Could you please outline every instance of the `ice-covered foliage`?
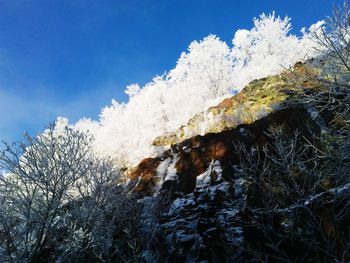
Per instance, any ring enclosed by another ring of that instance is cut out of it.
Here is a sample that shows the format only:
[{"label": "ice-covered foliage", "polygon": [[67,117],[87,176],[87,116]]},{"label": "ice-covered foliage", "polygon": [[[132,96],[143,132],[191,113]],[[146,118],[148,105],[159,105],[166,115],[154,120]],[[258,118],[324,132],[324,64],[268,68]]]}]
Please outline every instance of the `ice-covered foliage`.
[{"label": "ice-covered foliage", "polygon": [[[185,124],[193,115],[206,109],[243,88],[248,82],[267,75],[279,73],[299,60],[303,60],[315,55],[314,43],[310,39],[310,31],[303,29],[301,38],[290,34],[291,26],[289,17],[281,18],[273,13],[269,15],[262,14],[259,18],[254,18],[254,27],[250,30],[238,30],[235,35],[232,48],[213,34],[200,41],[194,41],[190,44],[187,52],[183,52],[178,60],[175,68],[160,76],[156,76],[152,81],[141,87],[137,84],[133,84],[127,87],[125,92],[129,95],[129,102],[121,103],[113,100],[111,105],[104,108],[100,115],[100,119],[97,123],[86,119],[80,121],[75,125],[79,129],[85,131],[89,130],[95,138],[94,148],[98,154],[111,156],[118,165],[126,166],[136,164],[142,157],[154,155],[157,150],[152,144],[153,138],[176,129]],[[309,29],[314,31],[317,26],[313,26]]]},{"label": "ice-covered foliage", "polygon": [[292,28],[289,17],[281,18],[273,13],[269,15],[261,14],[259,19],[255,18],[253,30],[238,30],[235,34],[233,41],[232,56],[234,60],[234,65],[235,85],[242,88],[252,80],[278,73],[284,68],[288,68],[294,64],[297,60],[304,60],[316,55],[315,44],[310,39],[310,32],[317,30],[319,24],[312,25],[308,30],[302,29],[303,36],[300,38],[289,33]]}]

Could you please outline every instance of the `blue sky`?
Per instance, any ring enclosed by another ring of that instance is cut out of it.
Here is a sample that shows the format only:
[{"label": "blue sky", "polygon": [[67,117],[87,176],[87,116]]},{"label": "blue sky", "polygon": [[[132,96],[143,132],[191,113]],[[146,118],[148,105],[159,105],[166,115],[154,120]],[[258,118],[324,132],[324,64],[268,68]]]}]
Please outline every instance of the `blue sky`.
[{"label": "blue sky", "polygon": [[[131,0],[98,1],[92,0],[0,0],[0,140],[11,142],[16,139],[26,130],[33,134],[43,130],[46,125],[58,116],[68,117],[73,122],[84,116],[96,119],[102,107],[109,104],[112,98],[124,102],[127,98],[124,92],[125,86],[132,83],[144,84],[157,74],[161,74],[174,67],[177,59],[192,40],[199,40],[211,33],[216,35],[230,44],[235,30],[242,28],[250,29],[252,25],[252,18],[263,12],[268,13],[274,10],[279,15],[292,17],[293,33],[298,33],[303,26],[308,26],[330,14],[332,5],[332,1],[324,0],[283,1],[279,0],[249,0],[241,1],[227,0],[223,1],[215,0],[145,0],[141,1]],[[339,4],[342,0],[335,0],[333,3]]]}]

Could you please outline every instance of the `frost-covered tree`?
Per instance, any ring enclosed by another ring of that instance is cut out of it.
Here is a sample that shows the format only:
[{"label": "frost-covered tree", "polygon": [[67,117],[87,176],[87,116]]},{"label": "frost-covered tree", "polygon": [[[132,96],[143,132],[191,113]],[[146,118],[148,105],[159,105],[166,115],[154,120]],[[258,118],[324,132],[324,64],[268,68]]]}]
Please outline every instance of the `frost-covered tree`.
[{"label": "frost-covered tree", "polygon": [[96,140],[95,148],[100,155],[111,155],[117,164],[124,166],[135,164],[143,157],[154,154],[155,150],[152,146],[152,142],[155,137],[173,130],[186,123],[192,116],[217,102],[225,96],[229,96],[232,89],[232,69],[233,61],[230,55],[230,48],[216,37],[211,35],[199,42],[195,41],[191,43],[187,52],[182,53],[175,68],[162,76],[158,76],[141,88],[136,84],[128,86],[126,92],[129,96],[129,103],[120,103],[113,101],[111,106],[103,108],[98,127],[94,123],[85,120],[78,123],[76,127],[82,130],[91,130]]},{"label": "frost-covered tree", "polygon": [[[342,7],[333,7],[333,14],[320,24],[317,31],[312,32],[311,36],[313,41],[317,44],[319,52],[329,61],[328,65],[324,65],[326,70],[333,79],[335,83],[343,85],[349,85],[350,77],[350,13],[349,2],[345,0]],[[349,74],[341,74],[346,72]]]},{"label": "frost-covered tree", "polygon": [[155,137],[174,130],[187,123],[189,119],[198,113],[218,103],[223,99],[242,89],[246,84],[255,79],[278,73],[291,66],[296,62],[317,55],[316,44],[309,36],[319,28],[319,23],[310,27],[309,30],[303,29],[302,36],[298,37],[290,33],[291,28],[290,17],[281,18],[273,13],[269,15],[262,14],[259,18],[255,18],[253,28],[249,30],[238,30],[235,35],[232,48],[213,34],[200,41],[193,41],[189,46],[187,52],[183,52],[177,62],[176,67],[167,73],[157,77],[142,87],[136,84],[131,85],[126,88],[126,92],[129,96],[129,101],[125,103],[112,102],[112,105],[104,108],[101,113],[99,122],[84,120],[77,123],[76,128],[84,131],[89,130],[95,138],[94,148],[98,154],[111,156],[115,163],[121,166],[128,166],[137,164],[142,158],[154,155],[157,149],[152,146],[152,142]]},{"label": "frost-covered tree", "polygon": [[[232,72],[233,66],[233,61],[230,55],[230,49],[227,44],[214,35],[210,35],[201,41],[194,41],[189,45],[188,52],[183,52],[180,57],[175,68],[169,72],[168,76],[170,81],[170,85],[179,86],[178,88],[185,86],[191,92],[196,92],[196,95],[204,97],[208,100],[229,94],[234,87],[232,85],[233,76]],[[194,88],[188,88],[189,86]]]},{"label": "frost-covered tree", "polygon": [[135,204],[128,196],[122,194],[122,189],[116,184],[119,177],[119,171],[112,167],[109,161],[94,157],[91,151],[91,137],[69,126],[66,119],[62,118],[37,137],[25,136],[25,142],[6,146],[0,153],[0,258],[6,262],[37,262],[43,257],[50,261],[60,257],[86,255],[90,258],[101,259],[107,259],[118,253],[128,253],[128,246],[122,242],[133,242],[134,233],[132,238],[124,235],[121,241],[115,239],[116,233],[122,232],[126,229],[130,232],[137,227],[137,216],[129,216],[137,212]]},{"label": "frost-covered tree", "polygon": [[96,139],[95,146],[96,151],[101,155],[108,155],[112,156],[115,162],[122,166],[127,166],[145,156],[152,154],[152,149],[151,145],[154,135],[160,135],[167,131],[168,117],[166,110],[165,103],[167,92],[166,80],[162,77],[155,78],[136,94],[130,95],[128,103],[120,103],[113,101],[111,106],[104,108],[101,113],[98,130],[93,134]]},{"label": "frost-covered tree", "polygon": [[[205,110],[209,107],[217,103],[225,97],[230,96],[233,90],[238,88],[233,86],[233,60],[230,53],[230,49],[227,44],[214,35],[210,35],[201,41],[193,41],[189,46],[187,53],[182,53],[175,68],[168,73],[168,83],[169,87],[166,102],[167,110],[172,118],[169,118],[171,122],[170,129],[175,129],[184,124],[194,115],[199,112]],[[179,107],[184,110],[179,111]]]},{"label": "frost-covered tree", "polygon": [[[269,15],[262,14],[258,18],[254,18],[254,27],[250,30],[238,30],[235,34],[233,41],[232,55],[234,59],[235,75],[235,82],[237,86],[242,87],[255,79],[278,73],[282,70],[291,66],[297,61],[307,59],[316,55],[313,42],[309,41],[309,32],[303,29],[303,36],[300,38],[289,33],[292,28],[290,17],[281,18],[273,13]],[[309,31],[313,31],[314,26],[311,26]]]}]

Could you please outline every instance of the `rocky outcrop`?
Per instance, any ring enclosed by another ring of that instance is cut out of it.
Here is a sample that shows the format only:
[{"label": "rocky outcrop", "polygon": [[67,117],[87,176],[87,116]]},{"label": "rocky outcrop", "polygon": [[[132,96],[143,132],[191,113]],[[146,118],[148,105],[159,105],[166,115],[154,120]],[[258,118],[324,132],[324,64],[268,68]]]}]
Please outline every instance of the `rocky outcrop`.
[{"label": "rocky outcrop", "polygon": [[[203,113],[196,115],[188,124],[174,133],[159,137],[154,141],[154,145],[171,145],[169,149],[157,157],[145,159],[129,173],[129,190],[138,194],[144,206],[144,219],[145,232],[150,234],[150,243],[144,254],[145,260],[151,262],[257,262],[261,260],[278,263],[282,257],[298,262],[314,257],[315,262],[321,262],[330,252],[326,248],[311,247],[333,241],[332,257],[348,259],[346,237],[350,223],[350,203],[349,163],[345,164],[341,173],[346,175],[341,188],[331,175],[332,165],[337,166],[336,161],[326,158],[328,149],[334,149],[336,155],[344,144],[322,138],[331,134],[337,116],[330,108],[320,112],[314,104],[302,103],[301,97],[322,93],[326,87],[315,79],[316,71],[302,64],[297,64],[293,71],[254,81],[240,93]],[[334,213],[337,209],[342,211],[334,221]]]},{"label": "rocky outcrop", "polygon": [[[205,172],[208,168],[213,160],[218,160],[224,168],[223,173],[223,178],[230,178],[233,171],[233,165],[239,163],[239,156],[235,149],[235,144],[242,143],[247,147],[262,147],[269,143],[268,131],[271,126],[283,126],[288,132],[292,136],[294,130],[301,130],[308,138],[315,132],[319,133],[321,129],[306,110],[301,108],[287,108],[275,112],[251,124],[243,124],[235,129],[223,131],[219,133],[210,133],[203,136],[198,135],[173,146],[158,157],[145,159],[130,173],[129,177],[135,181],[134,191],[151,193],[152,189],[157,190],[155,186],[160,183],[165,188],[171,183],[165,183],[171,178],[177,184],[173,191],[180,191],[186,193],[190,193],[195,189],[197,176]],[[170,171],[162,169],[157,169],[164,163],[169,168],[170,163],[173,168],[171,169],[175,176],[168,176]],[[146,186],[150,186],[147,190]]]}]

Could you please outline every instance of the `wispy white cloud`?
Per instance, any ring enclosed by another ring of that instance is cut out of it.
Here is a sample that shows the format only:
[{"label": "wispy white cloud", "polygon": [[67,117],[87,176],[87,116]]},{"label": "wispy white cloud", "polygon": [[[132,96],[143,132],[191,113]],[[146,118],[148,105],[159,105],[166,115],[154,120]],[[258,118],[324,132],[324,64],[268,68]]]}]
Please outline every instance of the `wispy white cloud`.
[{"label": "wispy white cloud", "polygon": [[[94,89],[89,91],[81,92],[72,98],[65,100],[61,98],[57,98],[53,95],[48,93],[44,88],[40,90],[36,88],[35,95],[29,96],[30,92],[21,93],[17,90],[9,90],[0,87],[0,140],[11,142],[20,138],[21,134],[25,131],[35,134],[43,130],[49,123],[53,121],[59,116],[67,117],[70,121],[75,122],[84,117],[97,119],[100,112],[101,108],[109,104],[114,95],[117,95],[117,86],[116,81],[112,80],[103,82]],[[28,85],[27,90],[35,89]],[[72,93],[76,92],[72,89]]]},{"label": "wispy white cloud", "polygon": [[117,95],[117,87],[116,80],[112,79],[100,82],[100,84],[90,88],[79,87],[73,90],[61,92],[61,88],[46,84],[41,80],[34,80],[22,75],[19,71],[14,60],[0,46],[0,140],[11,142],[20,138],[22,133],[25,131],[35,134],[43,130],[47,124],[53,121],[59,116],[63,116],[69,118],[73,123],[84,117],[97,118],[101,108],[110,103],[112,98]]}]

